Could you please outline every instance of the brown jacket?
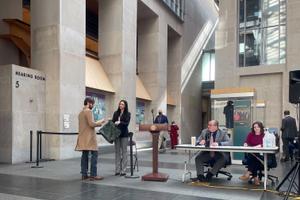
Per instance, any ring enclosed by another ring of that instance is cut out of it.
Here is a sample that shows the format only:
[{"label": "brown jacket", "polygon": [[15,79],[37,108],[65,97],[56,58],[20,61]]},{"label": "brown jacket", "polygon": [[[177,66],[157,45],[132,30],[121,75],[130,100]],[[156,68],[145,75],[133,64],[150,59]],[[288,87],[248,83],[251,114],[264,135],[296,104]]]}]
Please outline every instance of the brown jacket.
[{"label": "brown jacket", "polygon": [[102,122],[100,121],[94,122],[92,111],[88,108],[84,107],[82,111],[80,113],[78,117],[79,123],[79,131],[78,135],[77,144],[75,148],[76,151],[89,150],[93,151],[97,151],[98,150],[97,146],[97,142],[96,135],[94,128],[98,126],[101,126]]}]

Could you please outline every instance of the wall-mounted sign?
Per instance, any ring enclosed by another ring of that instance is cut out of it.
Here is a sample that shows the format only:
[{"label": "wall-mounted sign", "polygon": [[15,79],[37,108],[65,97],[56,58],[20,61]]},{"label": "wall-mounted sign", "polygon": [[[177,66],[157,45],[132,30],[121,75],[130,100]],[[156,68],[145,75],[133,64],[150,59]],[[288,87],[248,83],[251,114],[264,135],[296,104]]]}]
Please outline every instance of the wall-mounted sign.
[{"label": "wall-mounted sign", "polygon": [[34,74],[23,72],[17,71],[16,70],[15,75],[23,77],[37,80],[44,81],[46,80],[44,76]]},{"label": "wall-mounted sign", "polygon": [[63,117],[63,125],[65,129],[71,128],[70,127],[70,115],[68,114],[64,114]]}]

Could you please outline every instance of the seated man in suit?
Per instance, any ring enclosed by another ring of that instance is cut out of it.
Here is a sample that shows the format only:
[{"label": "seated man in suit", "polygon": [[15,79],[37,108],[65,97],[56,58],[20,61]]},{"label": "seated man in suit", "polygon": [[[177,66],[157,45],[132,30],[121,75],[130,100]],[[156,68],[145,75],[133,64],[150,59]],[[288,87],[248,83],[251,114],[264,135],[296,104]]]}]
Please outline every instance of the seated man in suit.
[{"label": "seated man in suit", "polygon": [[[220,152],[206,151],[202,151],[196,156],[195,160],[197,175],[197,179],[200,181],[210,181],[212,177],[213,176],[223,167],[224,167],[226,162],[229,158],[229,154],[228,153]],[[196,144],[199,145],[204,145],[212,147],[215,146],[226,146],[231,145],[231,141],[227,133],[224,132],[219,129],[219,124],[217,120],[211,120],[208,124],[208,128],[203,130],[197,140]],[[205,163],[211,162],[209,161],[214,161],[214,163],[213,167],[211,171],[207,173],[206,178],[204,175],[204,169]]]}]

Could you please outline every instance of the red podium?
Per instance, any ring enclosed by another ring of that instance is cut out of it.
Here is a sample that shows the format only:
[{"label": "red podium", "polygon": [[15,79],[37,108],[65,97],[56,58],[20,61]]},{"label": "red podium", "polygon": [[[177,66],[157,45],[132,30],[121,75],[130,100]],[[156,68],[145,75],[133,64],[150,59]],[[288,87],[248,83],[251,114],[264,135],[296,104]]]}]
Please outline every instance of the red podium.
[{"label": "red podium", "polygon": [[152,162],[152,166],[153,170],[152,173],[147,174],[143,176],[142,175],[142,180],[145,181],[159,181],[163,182],[167,181],[169,176],[168,174],[160,173],[158,171],[158,142],[160,131],[167,131],[168,129],[168,125],[166,124],[141,124],[143,125],[139,125],[139,130],[142,131],[149,131],[152,135],[153,148],[152,155],[153,157]]}]

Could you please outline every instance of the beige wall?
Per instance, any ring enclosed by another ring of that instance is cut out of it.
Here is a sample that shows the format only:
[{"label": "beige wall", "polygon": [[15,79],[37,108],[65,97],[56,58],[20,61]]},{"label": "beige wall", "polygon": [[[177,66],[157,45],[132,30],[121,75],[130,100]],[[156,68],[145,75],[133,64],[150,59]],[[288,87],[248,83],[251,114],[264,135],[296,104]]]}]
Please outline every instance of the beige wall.
[{"label": "beige wall", "polygon": [[295,115],[295,108],[288,101],[289,71],[299,69],[300,63],[299,50],[300,52],[300,27],[299,25],[300,15],[299,11],[300,7],[300,2],[296,0],[287,1],[287,43],[286,64],[270,65],[267,66],[263,65],[250,67],[238,68],[238,62],[237,49],[238,45],[237,34],[237,26],[236,26],[238,17],[237,8],[237,1],[227,0],[220,1],[220,21],[216,33],[216,79],[215,84],[216,88],[239,87],[252,87],[256,89],[256,93],[257,99],[266,101],[265,120],[265,127],[280,127],[281,120],[284,109],[289,109],[294,117]]},{"label": "beige wall", "polygon": [[[31,129],[36,137],[36,130],[44,130],[45,126],[45,74],[38,71],[14,65],[7,65],[3,66],[0,66],[0,95],[2,100],[0,102],[0,128],[0,162],[11,163],[16,163],[29,161],[30,144],[29,133]],[[31,76],[27,77],[19,75],[21,72]],[[35,148],[33,148],[33,159],[35,159]],[[43,145],[44,151],[48,146]],[[36,142],[34,136],[34,145]],[[44,140],[42,144],[46,144]]]}]

